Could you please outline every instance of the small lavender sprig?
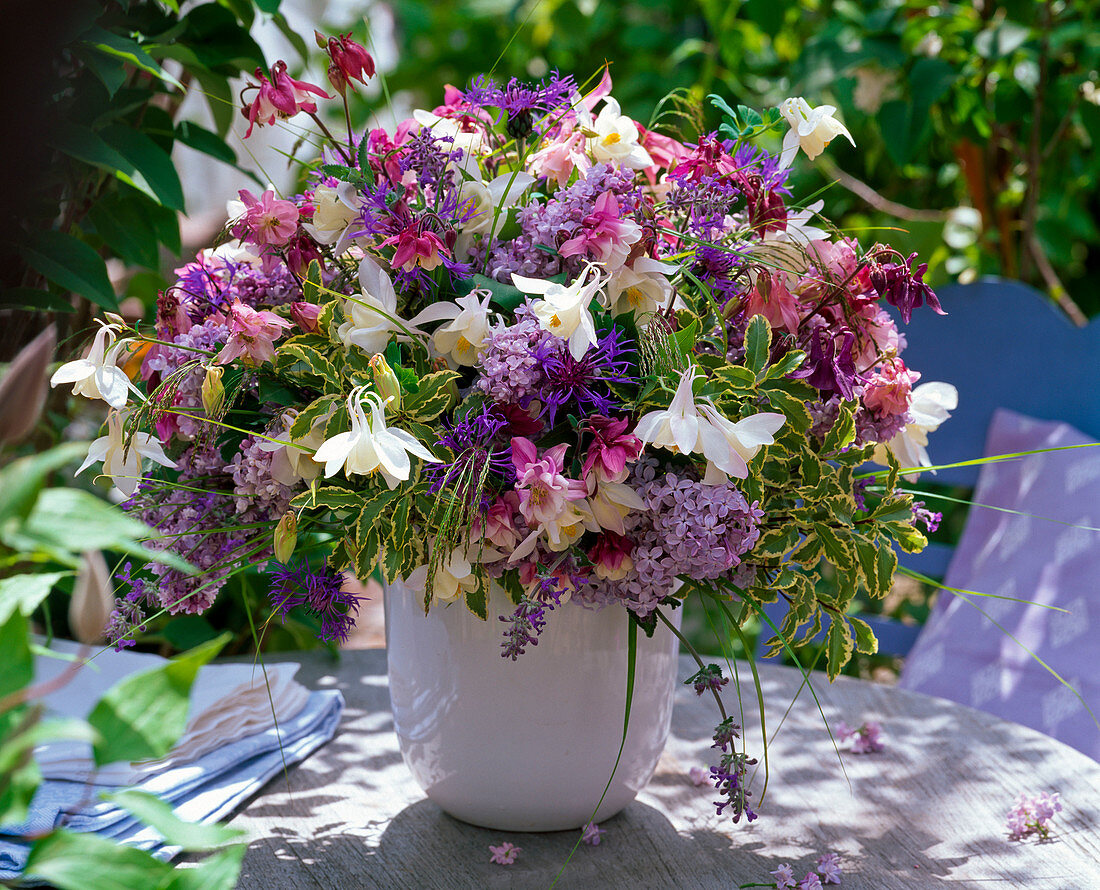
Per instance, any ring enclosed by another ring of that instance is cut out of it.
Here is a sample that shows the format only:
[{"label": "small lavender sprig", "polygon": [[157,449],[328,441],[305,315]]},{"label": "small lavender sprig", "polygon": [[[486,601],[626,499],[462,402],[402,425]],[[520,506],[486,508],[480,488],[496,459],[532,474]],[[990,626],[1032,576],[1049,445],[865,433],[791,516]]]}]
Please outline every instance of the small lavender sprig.
[{"label": "small lavender sprig", "polygon": [[514,661],[525,652],[528,645],[536,645],[546,623],[546,613],[559,606],[565,589],[558,586],[557,579],[553,576],[541,578],[539,584],[532,593],[523,596],[514,612],[508,616],[499,616],[499,620],[509,625],[505,632],[502,647],[502,657],[509,658]]}]

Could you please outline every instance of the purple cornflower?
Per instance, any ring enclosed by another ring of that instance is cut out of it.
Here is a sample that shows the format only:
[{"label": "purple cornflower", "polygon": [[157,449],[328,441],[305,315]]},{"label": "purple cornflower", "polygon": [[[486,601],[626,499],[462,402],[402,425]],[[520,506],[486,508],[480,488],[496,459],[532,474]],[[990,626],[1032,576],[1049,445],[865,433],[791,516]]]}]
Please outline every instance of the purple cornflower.
[{"label": "purple cornflower", "polygon": [[[475,108],[493,107],[500,111],[495,123],[499,124],[502,116],[507,113],[509,119],[509,134],[519,139],[526,135],[532,127],[542,132],[555,121],[541,125],[534,118],[559,109],[569,109],[571,97],[577,90],[576,82],[571,75],[563,77],[555,69],[543,80],[537,83],[525,82],[513,77],[503,87],[485,75],[479,75],[470,85],[465,94],[466,101]],[[520,129],[521,123],[526,125],[518,138],[511,130]]]},{"label": "purple cornflower", "polygon": [[558,410],[570,402],[575,403],[585,415],[597,414],[606,416],[621,407],[611,397],[610,384],[629,384],[634,380],[629,374],[633,349],[623,343],[625,336],[619,329],[613,327],[598,338],[596,345],[590,348],[578,362],[566,349],[548,360],[544,367],[546,382],[541,394],[549,424],[553,425]]},{"label": "purple cornflower", "polygon": [[321,619],[320,639],[332,643],[346,641],[348,633],[354,624],[362,596],[343,590],[344,578],[342,574],[333,572],[326,566],[318,572],[313,572],[305,559],[297,566],[280,566],[272,572],[272,581],[269,595],[272,605],[284,621],[293,607],[302,606]]},{"label": "purple cornflower", "polygon": [[875,721],[868,721],[854,729],[849,727],[846,722],[840,721],[837,727],[837,736],[840,741],[852,740],[851,752],[855,754],[876,753],[884,750],[885,745],[881,738],[881,725]]},{"label": "purple cornflower", "polygon": [[502,657],[509,658],[514,661],[525,652],[528,645],[536,645],[546,623],[546,613],[559,606],[564,591],[555,576],[548,576],[540,579],[535,591],[522,597],[515,611],[509,616],[499,616],[499,620],[509,625],[504,634]]},{"label": "purple cornflower", "polygon": [[502,865],[510,865],[514,863],[519,853],[523,849],[507,841],[498,846],[489,845],[489,849],[491,854],[490,863]]},{"label": "purple cornflower", "polygon": [[873,261],[870,266],[870,282],[875,291],[890,304],[898,308],[905,323],[909,323],[913,309],[918,308],[926,303],[937,314],[946,314],[933,291],[922,279],[927,270],[927,263],[921,263],[916,269],[911,271],[912,263],[918,255],[914,252],[902,263],[891,263],[879,264]]},{"label": "purple cornflower", "polygon": [[595,823],[590,822],[585,825],[582,830],[582,841],[586,844],[594,846],[601,842],[601,835],[606,833],[606,829],[602,829]]},{"label": "purple cornflower", "polygon": [[720,666],[712,663],[704,666],[685,681],[683,685],[693,685],[696,695],[702,695],[709,690],[717,693],[728,683],[729,679],[723,676]]},{"label": "purple cornflower", "polygon": [[514,480],[515,472],[511,457],[511,446],[497,442],[499,434],[508,427],[508,421],[485,406],[480,413],[471,410],[462,418],[452,423],[436,444],[446,447],[455,456],[451,462],[433,465],[427,470],[426,477],[431,481],[430,492],[435,494],[445,488],[453,489],[468,507],[479,501],[482,509],[487,511],[490,495],[481,481],[486,472],[497,480],[508,483]]},{"label": "purple cornflower", "polygon": [[835,884],[839,885],[841,882],[841,872],[838,854],[830,852],[822,855],[817,861],[817,872],[820,874],[823,884]]},{"label": "purple cornflower", "polygon": [[928,533],[934,533],[939,527],[943,517],[942,513],[927,509],[925,503],[921,501],[914,501],[912,505],[913,524],[920,522],[924,524]]},{"label": "purple cornflower", "polygon": [[776,890],[794,890],[796,883],[792,867],[788,864],[784,863],[779,866],[774,870],[770,872],[771,876],[775,879]]},{"label": "purple cornflower", "polygon": [[[802,378],[824,394],[836,392],[846,400],[854,398],[856,384],[862,382],[855,366],[855,360],[852,354],[856,335],[846,327],[833,327],[822,323],[811,330],[803,347],[808,354],[805,364],[789,376],[797,379]],[[838,336],[841,342],[837,346]]]},{"label": "purple cornflower", "polygon": [[1007,815],[1007,826],[1010,840],[1021,840],[1033,834],[1037,834],[1042,842],[1050,837],[1050,824],[1055,814],[1063,810],[1059,794],[1043,792],[1035,795],[1020,794],[1015,806]]}]

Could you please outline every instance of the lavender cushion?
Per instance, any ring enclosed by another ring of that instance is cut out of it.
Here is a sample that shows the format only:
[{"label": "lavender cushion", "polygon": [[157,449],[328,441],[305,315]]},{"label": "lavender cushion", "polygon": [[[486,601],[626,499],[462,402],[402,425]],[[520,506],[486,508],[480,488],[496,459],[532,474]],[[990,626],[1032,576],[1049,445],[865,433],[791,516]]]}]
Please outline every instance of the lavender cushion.
[{"label": "lavender cushion", "polygon": [[[969,597],[988,617],[958,596],[943,590],[906,663],[898,684],[904,688],[950,699],[1040,730],[1100,761],[1100,730],[1079,699],[993,622],[1001,625],[1075,688],[1095,715],[1100,710],[1100,530],[1100,448],[1083,448],[1037,455],[983,466],[973,500],[977,503],[1009,508],[1029,516],[973,506],[943,583],[950,587],[1027,600],[1027,604],[985,597]],[[985,455],[1015,453],[1049,447],[1092,443],[1091,439],[1065,423],[1036,420],[1001,409],[994,416],[986,441]],[[1043,605],[1067,610],[1054,612]]]}]

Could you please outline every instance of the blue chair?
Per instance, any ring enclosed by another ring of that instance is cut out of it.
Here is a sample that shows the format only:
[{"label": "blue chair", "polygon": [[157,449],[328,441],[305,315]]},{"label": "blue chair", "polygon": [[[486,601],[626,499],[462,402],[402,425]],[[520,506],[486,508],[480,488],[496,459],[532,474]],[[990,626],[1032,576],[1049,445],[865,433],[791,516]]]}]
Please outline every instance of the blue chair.
[{"label": "blue chair", "polygon": [[[1032,417],[1066,422],[1100,440],[1100,321],[1083,328],[1074,327],[1041,293],[1019,282],[985,278],[975,284],[946,286],[937,293],[948,316],[939,316],[924,308],[916,310],[909,324],[900,327],[910,343],[903,354],[907,365],[923,374],[920,382],[941,381],[952,383],[959,391],[959,406],[951,418],[930,436],[929,453],[936,465],[956,463],[981,457],[990,420],[996,408],[1007,408]],[[881,654],[903,656],[912,648],[921,627],[863,614],[878,636]],[[943,578],[954,549],[934,542],[920,554],[900,554],[901,565],[932,578]],[[981,466],[945,468],[929,478],[936,482],[973,488]],[[787,611],[783,601],[764,608],[769,619],[778,627]],[[759,658],[773,634],[766,622],[755,652]]]}]

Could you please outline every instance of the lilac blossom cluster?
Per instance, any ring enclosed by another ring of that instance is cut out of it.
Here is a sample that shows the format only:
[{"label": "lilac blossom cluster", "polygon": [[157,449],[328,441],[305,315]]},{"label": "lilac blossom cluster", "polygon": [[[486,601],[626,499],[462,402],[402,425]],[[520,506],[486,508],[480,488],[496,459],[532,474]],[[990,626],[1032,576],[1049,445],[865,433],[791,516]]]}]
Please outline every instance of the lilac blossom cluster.
[{"label": "lilac blossom cluster", "polygon": [[759,524],[764,517],[758,503],[749,504],[742,493],[731,483],[708,485],[683,474],[669,473],[658,476],[656,460],[644,458],[634,465],[631,483],[645,504],[647,510],[628,516],[627,536],[634,541],[632,570],[621,580],[591,579],[577,595],[583,601],[595,604],[620,602],[642,617],[647,616],[676,585],[677,576],[685,575],[701,581],[726,577],[740,587],[755,575],[755,568],[741,565],[741,556],[752,549],[760,535]]},{"label": "lilac blossom cluster", "polygon": [[827,853],[818,858],[815,870],[808,872],[800,881],[796,881],[793,869],[789,863],[782,864],[769,873],[774,879],[775,890],[820,890],[825,885],[833,884],[837,885],[841,884],[841,873],[839,855],[834,853]]},{"label": "lilac blossom cluster", "polygon": [[842,742],[852,741],[849,750],[854,754],[878,753],[886,749],[881,737],[881,725],[876,721],[868,721],[855,728],[850,727],[845,721],[840,721],[837,726],[837,738]]},{"label": "lilac blossom cluster", "polygon": [[559,359],[565,351],[563,341],[545,330],[530,310],[529,303],[516,309],[514,324],[498,323],[486,341],[479,358],[480,373],[476,384],[478,388],[498,404],[512,404],[526,408],[532,400],[541,396],[547,382],[546,367],[550,362]]},{"label": "lilac blossom cluster", "polygon": [[[493,243],[484,261],[490,277],[510,284],[512,273],[530,277],[547,278],[564,272],[569,280],[574,279],[584,266],[583,256],[561,257],[557,251],[564,243],[585,229],[585,221],[594,211],[597,199],[605,193],[611,193],[617,199],[620,219],[631,219],[637,217],[644,202],[634,178],[628,172],[609,164],[596,164],[589,169],[585,177],[555,193],[545,204],[530,203],[518,212],[521,233],[510,241]],[[484,259],[481,254],[475,254],[478,260]]]},{"label": "lilac blossom cluster", "polygon": [[1042,842],[1050,837],[1050,824],[1056,814],[1063,810],[1059,793],[1042,792],[1034,795],[1021,793],[1015,805],[1006,816],[1009,839],[1015,841],[1022,840],[1032,835],[1037,835]]}]

